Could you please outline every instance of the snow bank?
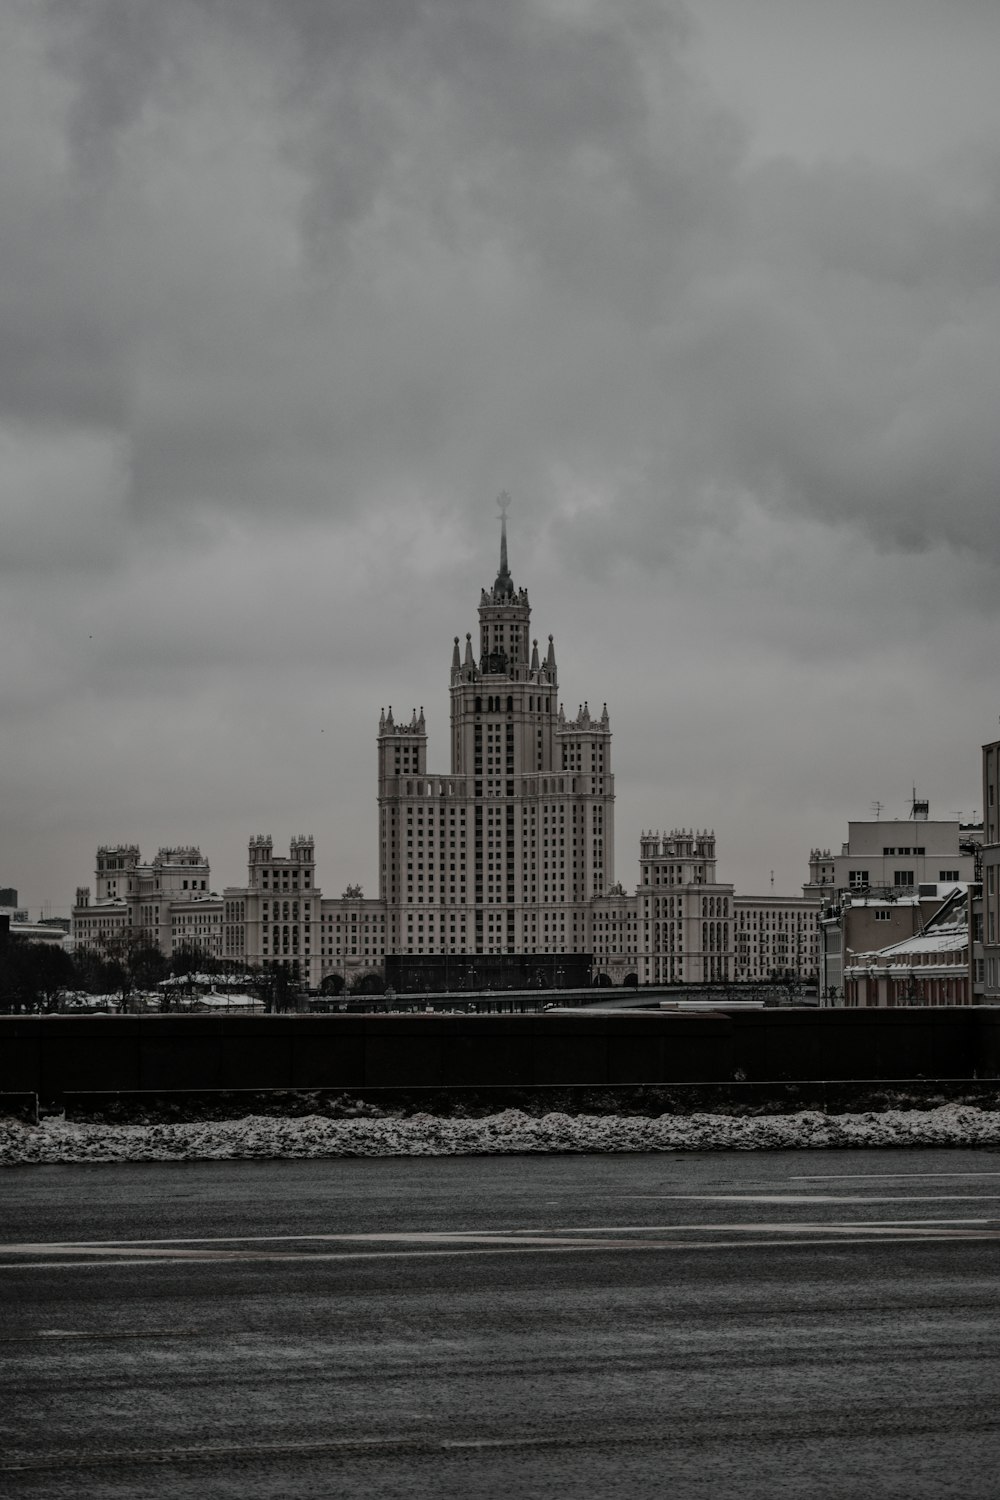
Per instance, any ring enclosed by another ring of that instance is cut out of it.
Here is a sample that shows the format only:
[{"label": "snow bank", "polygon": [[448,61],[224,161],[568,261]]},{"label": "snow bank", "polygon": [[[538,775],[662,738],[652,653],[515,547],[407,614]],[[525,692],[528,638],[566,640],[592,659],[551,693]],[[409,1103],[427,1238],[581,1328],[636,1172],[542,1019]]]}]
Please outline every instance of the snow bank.
[{"label": "snow bank", "polygon": [[160,1125],[119,1125],[72,1123],[55,1116],[33,1126],[0,1118],[0,1165],[153,1161],[539,1153],[644,1152],[922,1146],[1000,1145],[1000,1113],[965,1105],[948,1105],[937,1108],[834,1116],[812,1111],[791,1115],[735,1117],[714,1114],[664,1115],[657,1118],[550,1114],[537,1118],[513,1109],[479,1119],[444,1119],[421,1114],[406,1118],[331,1119],[315,1115],[293,1118],[254,1116],[236,1120]]}]

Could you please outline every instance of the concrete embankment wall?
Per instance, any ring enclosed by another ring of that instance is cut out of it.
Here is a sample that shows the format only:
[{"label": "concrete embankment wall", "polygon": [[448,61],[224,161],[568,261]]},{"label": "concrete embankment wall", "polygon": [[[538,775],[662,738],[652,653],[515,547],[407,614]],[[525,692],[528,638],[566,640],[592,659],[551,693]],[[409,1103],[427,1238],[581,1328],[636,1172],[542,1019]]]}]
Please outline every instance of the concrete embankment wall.
[{"label": "concrete embankment wall", "polygon": [[282,1015],[245,1017],[101,1016],[0,1017],[0,1092],[34,1092],[44,1101],[58,1101],[68,1091],[404,1087],[453,1087],[462,1085],[653,1084],[798,1079],[994,1078],[1000,1076],[1000,1007],[946,1010],[771,1010],[726,1014],[413,1016]]}]

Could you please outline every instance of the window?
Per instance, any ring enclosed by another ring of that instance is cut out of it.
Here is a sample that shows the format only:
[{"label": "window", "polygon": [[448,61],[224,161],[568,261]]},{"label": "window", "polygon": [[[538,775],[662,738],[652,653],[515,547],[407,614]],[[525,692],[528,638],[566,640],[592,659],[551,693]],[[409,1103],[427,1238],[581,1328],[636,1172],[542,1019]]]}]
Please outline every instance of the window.
[{"label": "window", "polygon": [[958,870],[940,870],[938,878],[940,882],[957,882],[960,878]]},{"label": "window", "polygon": [[870,883],[869,878],[869,872],[866,870],[853,870],[849,872],[849,887],[852,889],[859,889],[867,887]]},{"label": "window", "polygon": [[877,922],[887,922],[890,920],[891,914],[888,910],[876,910],[874,913],[874,920]]},{"label": "window", "polygon": [[914,884],[914,874],[912,870],[903,870],[899,871],[895,871],[893,881],[894,887],[912,887]]}]

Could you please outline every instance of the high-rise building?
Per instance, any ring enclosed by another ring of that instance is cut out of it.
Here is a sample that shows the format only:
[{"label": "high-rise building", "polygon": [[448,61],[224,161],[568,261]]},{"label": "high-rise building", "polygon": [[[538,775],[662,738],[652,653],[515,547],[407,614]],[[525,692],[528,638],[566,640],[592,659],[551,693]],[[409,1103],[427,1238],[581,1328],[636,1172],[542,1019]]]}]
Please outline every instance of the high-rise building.
[{"label": "high-rise building", "polygon": [[584,701],[574,719],[567,718],[561,705],[553,636],[543,654],[531,633],[531,610],[526,589],[516,588],[508,566],[505,504],[501,520],[500,566],[492,587],[481,592],[477,651],[470,631],[463,652],[455,636],[450,673],[450,769],[429,769],[424,709],[398,724],[391,709],[381,717],[378,736],[379,898],[385,907],[387,952],[400,955],[580,954],[589,951],[589,907],[614,881],[614,798],[610,724],[606,705],[594,716]]}]

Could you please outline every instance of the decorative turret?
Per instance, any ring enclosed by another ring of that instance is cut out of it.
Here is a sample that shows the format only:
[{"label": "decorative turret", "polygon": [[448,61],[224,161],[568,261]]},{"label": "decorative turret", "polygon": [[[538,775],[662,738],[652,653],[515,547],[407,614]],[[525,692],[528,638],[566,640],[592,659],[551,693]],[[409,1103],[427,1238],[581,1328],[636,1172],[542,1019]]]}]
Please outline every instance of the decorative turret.
[{"label": "decorative turret", "polygon": [[426,724],[423,707],[412,709],[410,720],[396,723],[391,706],[387,713],[380,716],[378,740],[380,787],[389,779],[422,774],[426,771],[426,751],[427,743]]}]

